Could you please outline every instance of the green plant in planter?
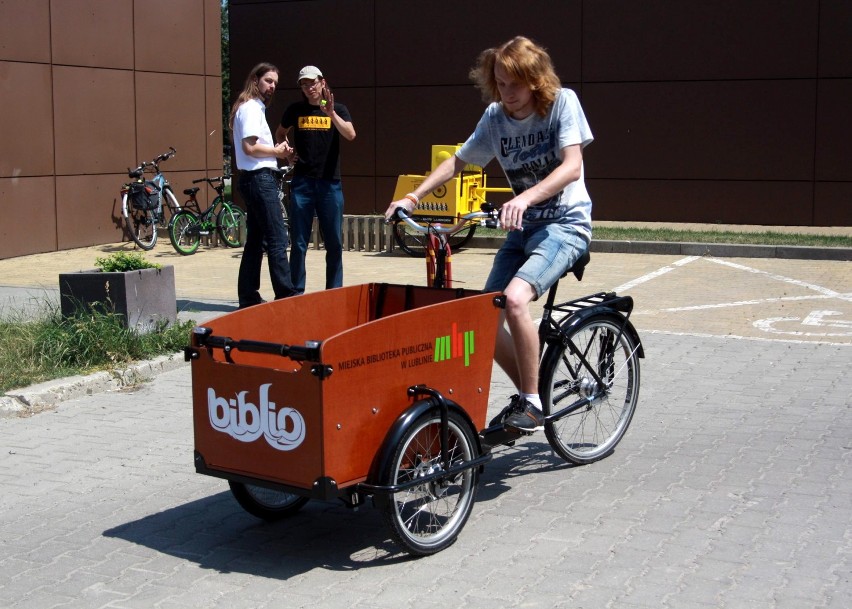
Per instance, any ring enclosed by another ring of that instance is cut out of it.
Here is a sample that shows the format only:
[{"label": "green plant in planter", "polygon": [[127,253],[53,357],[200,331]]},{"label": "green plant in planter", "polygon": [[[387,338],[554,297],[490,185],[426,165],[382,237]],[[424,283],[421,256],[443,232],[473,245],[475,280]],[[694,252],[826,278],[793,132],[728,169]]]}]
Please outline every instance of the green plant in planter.
[{"label": "green plant in planter", "polygon": [[95,266],[103,272],[124,272],[151,268],[158,269],[163,269],[162,265],[150,262],[137,252],[116,252],[106,257],[100,257],[96,259]]}]

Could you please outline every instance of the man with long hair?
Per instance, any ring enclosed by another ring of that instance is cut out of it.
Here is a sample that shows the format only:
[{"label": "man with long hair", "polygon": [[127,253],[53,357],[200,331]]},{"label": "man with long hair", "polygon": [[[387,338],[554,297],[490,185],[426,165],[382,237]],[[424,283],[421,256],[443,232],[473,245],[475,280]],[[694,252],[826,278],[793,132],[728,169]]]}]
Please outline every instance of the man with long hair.
[{"label": "man with long hair", "polygon": [[274,96],[279,76],[278,68],[268,63],[260,63],[253,68],[247,77],[244,88],[233,106],[230,118],[236,164],[239,171],[239,189],[247,207],[246,222],[247,233],[238,278],[238,300],[240,309],[265,302],[260,295],[260,277],[264,247],[267,253],[270,276],[275,298],[279,299],[296,294],[292,284],[287,254],[288,236],[278,197],[278,183],[274,172],[278,169],[277,159],[289,159],[294,152],[286,142],[275,144],[264,112]]},{"label": "man with long hair", "polygon": [[504,292],[506,302],[496,346],[495,358],[519,390],[496,420],[528,433],[544,427],[538,388],[539,342],[528,305],[547,291],[588,248],[591,238],[591,201],[584,183],[582,149],[594,139],[576,94],[562,87],[546,49],[521,35],[496,48],[487,49],[481,53],[469,75],[489,103],[474,132],[454,156],[441,163],[411,194],[391,203],[385,215],[389,221],[399,206],[411,212],[422,197],[454,177],[468,164],[484,166],[496,157],[512,188],[513,196],[501,209],[501,225],[510,232],[496,256],[484,290]]}]

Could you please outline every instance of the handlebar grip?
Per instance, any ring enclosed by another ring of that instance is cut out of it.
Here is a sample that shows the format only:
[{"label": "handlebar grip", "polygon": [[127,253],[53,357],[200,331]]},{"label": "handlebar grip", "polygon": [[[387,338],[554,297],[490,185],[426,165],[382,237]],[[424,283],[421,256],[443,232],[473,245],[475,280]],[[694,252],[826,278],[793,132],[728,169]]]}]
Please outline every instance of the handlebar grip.
[{"label": "handlebar grip", "polygon": [[204,178],[200,178],[202,179],[198,179],[192,180],[192,182],[193,184],[203,182],[207,180]]}]

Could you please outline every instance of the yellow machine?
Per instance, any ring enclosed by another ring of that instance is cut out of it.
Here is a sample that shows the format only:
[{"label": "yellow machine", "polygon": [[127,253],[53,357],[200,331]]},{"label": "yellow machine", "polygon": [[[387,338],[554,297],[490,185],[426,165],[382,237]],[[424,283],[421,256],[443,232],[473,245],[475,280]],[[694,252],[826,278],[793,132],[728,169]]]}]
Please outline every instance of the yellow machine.
[{"label": "yellow machine", "polygon": [[[483,196],[486,188],[486,176],[479,166],[467,165],[462,172],[444,186],[440,187],[422,199],[413,212],[414,215],[434,220],[445,219],[449,222],[461,215],[476,211],[485,200]],[[422,183],[426,175],[399,175],[394,195],[394,200],[402,198]],[[449,158],[460,148],[460,145],[431,145],[431,171],[435,170],[440,163]]]},{"label": "yellow machine", "polygon": [[[485,199],[485,192],[511,192],[510,188],[487,188],[486,175],[481,166],[467,165],[461,172],[445,185],[438,188],[422,198],[414,210],[413,215],[423,222],[438,222],[448,224],[454,223],[459,216],[479,210]],[[407,231],[405,223],[397,223],[394,228],[395,239],[402,249],[411,255],[420,256],[425,254],[420,234]],[[407,174],[399,176],[394,194],[394,200],[402,199],[406,194],[415,190],[427,176]],[[431,145],[431,171],[435,170],[438,165],[455,154],[462,145]],[[469,230],[464,230],[451,239],[451,247],[460,247],[472,237],[477,225],[472,223]]]}]

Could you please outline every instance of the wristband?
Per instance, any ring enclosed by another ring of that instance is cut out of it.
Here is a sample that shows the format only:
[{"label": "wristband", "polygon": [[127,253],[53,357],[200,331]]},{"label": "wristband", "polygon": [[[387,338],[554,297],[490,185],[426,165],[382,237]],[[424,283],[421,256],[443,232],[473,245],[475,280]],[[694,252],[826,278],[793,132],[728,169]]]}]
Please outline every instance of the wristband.
[{"label": "wristband", "polygon": [[409,193],[404,196],[404,198],[409,200],[410,201],[414,204],[414,208],[413,209],[419,204],[419,198],[413,193]]}]

